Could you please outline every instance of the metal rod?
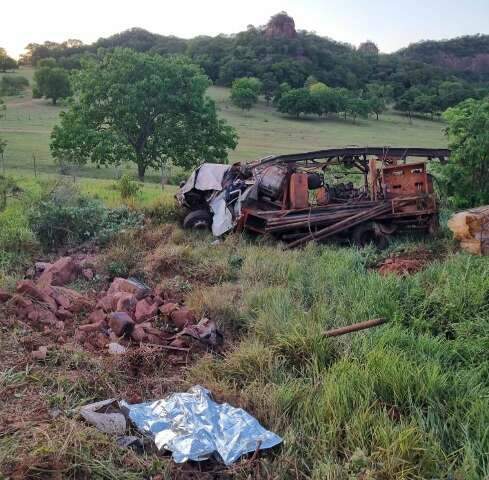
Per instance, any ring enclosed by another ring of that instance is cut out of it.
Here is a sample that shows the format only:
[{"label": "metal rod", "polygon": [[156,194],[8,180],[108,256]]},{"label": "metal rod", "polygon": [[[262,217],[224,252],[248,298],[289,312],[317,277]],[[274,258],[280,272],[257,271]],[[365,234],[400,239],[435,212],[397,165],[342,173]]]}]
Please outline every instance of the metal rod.
[{"label": "metal rod", "polygon": [[329,330],[324,332],[323,335],[327,337],[335,337],[367,329],[381,325],[387,323],[387,320],[384,318],[377,318],[379,319],[374,319],[358,323],[335,329]]}]

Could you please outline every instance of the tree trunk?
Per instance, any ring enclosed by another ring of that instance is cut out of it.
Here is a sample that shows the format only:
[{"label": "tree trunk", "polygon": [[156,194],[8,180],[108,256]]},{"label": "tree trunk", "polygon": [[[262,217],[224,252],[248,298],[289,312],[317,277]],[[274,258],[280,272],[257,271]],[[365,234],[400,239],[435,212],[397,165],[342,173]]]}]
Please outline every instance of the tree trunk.
[{"label": "tree trunk", "polygon": [[52,105],[56,105],[57,101],[57,98],[53,97],[52,100]]},{"label": "tree trunk", "polygon": [[138,164],[138,177],[141,182],[144,182],[144,175],[146,172],[146,165],[140,153],[137,153],[136,155],[137,159],[136,163]]},{"label": "tree trunk", "polygon": [[378,122],[379,118],[379,113],[376,112],[376,119]]}]

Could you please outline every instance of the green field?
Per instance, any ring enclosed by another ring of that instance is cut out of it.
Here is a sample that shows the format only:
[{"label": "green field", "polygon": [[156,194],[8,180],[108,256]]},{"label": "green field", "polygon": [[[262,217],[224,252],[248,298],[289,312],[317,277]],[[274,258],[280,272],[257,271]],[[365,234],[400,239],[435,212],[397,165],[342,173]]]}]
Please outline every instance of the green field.
[{"label": "green field", "polygon": [[[227,120],[238,132],[239,142],[237,149],[230,154],[230,161],[250,161],[273,154],[299,152],[337,146],[362,145],[371,145],[442,147],[446,145],[442,123],[421,119],[415,119],[412,126],[406,117],[390,113],[382,116],[378,122],[374,119],[360,120],[356,123],[339,119],[322,119],[314,118],[297,120],[283,116],[262,102],[248,113],[244,113],[229,102],[229,89],[220,87],[211,87],[209,91],[210,96],[215,99],[221,116]],[[6,118],[0,120],[0,135],[9,142],[5,155],[5,164],[8,172],[14,174],[32,175],[34,171],[34,156],[38,174],[56,174],[58,170],[50,155],[49,148],[50,133],[58,118],[63,106],[52,106],[48,100],[32,100],[30,91],[26,91],[23,96],[6,98],[7,110]],[[121,172],[120,168],[98,168],[91,166],[77,168],[76,176],[98,178],[116,178]],[[32,84],[33,70],[25,68],[17,72],[26,76]],[[153,172],[147,180],[158,180],[158,172]],[[136,170],[132,165],[123,165],[122,169]]]}]

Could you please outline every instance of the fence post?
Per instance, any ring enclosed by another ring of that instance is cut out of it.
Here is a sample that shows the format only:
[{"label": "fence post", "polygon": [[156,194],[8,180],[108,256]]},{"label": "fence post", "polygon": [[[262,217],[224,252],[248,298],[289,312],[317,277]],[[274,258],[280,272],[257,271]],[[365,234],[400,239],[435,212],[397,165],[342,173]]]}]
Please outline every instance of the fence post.
[{"label": "fence post", "polygon": [[34,170],[34,174],[36,178],[37,176],[37,172],[36,159],[35,154],[32,154]]}]

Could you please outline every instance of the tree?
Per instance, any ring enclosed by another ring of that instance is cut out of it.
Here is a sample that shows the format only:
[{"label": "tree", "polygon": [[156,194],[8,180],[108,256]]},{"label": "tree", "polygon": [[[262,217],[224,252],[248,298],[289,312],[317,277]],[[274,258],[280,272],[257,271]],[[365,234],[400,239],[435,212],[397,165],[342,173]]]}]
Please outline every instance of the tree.
[{"label": "tree", "polygon": [[437,169],[440,176],[440,181],[453,201],[456,207],[465,208],[489,203],[489,96],[482,100],[468,99],[457,106],[447,110],[443,116],[448,124],[447,133],[452,151],[448,163],[444,165],[439,165]]},{"label": "tree", "polygon": [[300,88],[291,90],[283,95],[278,102],[278,111],[282,113],[286,113],[290,115],[295,115],[298,119],[301,114],[318,114],[320,110],[319,104],[307,88]]},{"label": "tree", "polygon": [[395,108],[400,111],[408,114],[410,123],[412,122],[412,116],[414,104],[416,99],[421,95],[421,91],[416,87],[412,87],[408,90],[400,97],[395,105]]},{"label": "tree", "polygon": [[347,110],[346,108],[347,114],[351,116],[355,123],[358,117],[367,118],[369,114],[372,110],[371,111],[371,106],[369,101],[358,97],[353,97],[348,101]]},{"label": "tree", "polygon": [[366,92],[366,98],[370,103],[371,111],[376,114],[376,119],[379,120],[379,115],[384,112],[387,108],[387,103],[392,96],[392,90],[390,86],[377,83],[372,83],[367,85]]},{"label": "tree", "polygon": [[96,60],[84,60],[82,70],[75,75],[73,83],[75,93],[68,111],[61,116],[61,124],[55,127],[52,133],[51,151],[56,160],[67,158],[78,163],[92,162],[103,165],[116,164],[128,160],[137,164],[139,178],[143,181],[147,167],[158,168],[169,163],[188,169],[203,161],[214,162],[224,162],[227,158],[227,150],[236,148],[237,140],[234,130],[217,117],[215,103],[204,94],[211,83],[207,76],[186,57],[162,57],[156,54],[138,53],[129,49],[116,49]]},{"label": "tree", "polygon": [[321,82],[317,82],[309,87],[309,90],[318,107],[318,115],[327,115],[331,113],[338,113],[338,103],[337,92],[333,89],[329,87],[325,84]]},{"label": "tree", "polygon": [[52,104],[56,105],[58,99],[67,97],[71,95],[70,79],[67,71],[57,65],[55,60],[51,59],[46,59],[39,62],[39,66],[34,75],[34,80],[36,84],[33,90],[33,96],[36,98],[40,98],[44,97],[52,100]]},{"label": "tree", "polygon": [[5,49],[0,47],[0,72],[5,72],[8,70],[13,70],[18,68],[18,64],[17,63],[13,58],[9,57]]},{"label": "tree", "polygon": [[252,77],[245,77],[236,80],[233,82],[231,92],[231,102],[238,107],[244,110],[248,110],[257,103],[259,95],[262,89],[262,84],[259,79]]},{"label": "tree", "polygon": [[263,75],[262,86],[262,91],[264,96],[268,106],[279,88],[279,84],[272,72],[268,72]]}]

